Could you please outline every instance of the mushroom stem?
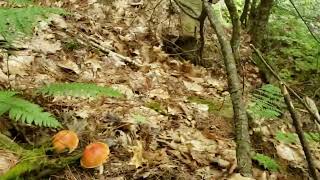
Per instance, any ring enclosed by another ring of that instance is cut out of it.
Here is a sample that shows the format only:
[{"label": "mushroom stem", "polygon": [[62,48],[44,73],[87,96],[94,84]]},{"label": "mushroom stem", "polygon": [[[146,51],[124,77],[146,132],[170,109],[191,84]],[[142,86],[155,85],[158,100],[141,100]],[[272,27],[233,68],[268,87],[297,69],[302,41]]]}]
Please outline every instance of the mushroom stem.
[{"label": "mushroom stem", "polygon": [[102,175],[103,173],[104,167],[102,163],[98,168],[99,170],[99,175]]}]

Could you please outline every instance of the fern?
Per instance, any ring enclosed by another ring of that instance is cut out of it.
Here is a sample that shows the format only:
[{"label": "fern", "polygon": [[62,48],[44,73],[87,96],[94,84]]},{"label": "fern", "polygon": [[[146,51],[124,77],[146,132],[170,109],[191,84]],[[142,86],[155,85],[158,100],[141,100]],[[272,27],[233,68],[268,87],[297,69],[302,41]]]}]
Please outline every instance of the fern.
[{"label": "fern", "polygon": [[122,95],[120,92],[109,87],[104,87],[98,86],[94,84],[82,83],[58,83],[56,84],[51,84],[47,86],[40,89],[39,92],[42,94],[44,94],[52,96],[63,96],[84,97],[96,97],[100,96],[117,97],[121,97]]},{"label": "fern", "polygon": [[32,0],[8,0],[8,2],[14,5],[27,5],[32,4]]},{"label": "fern", "polygon": [[296,143],[297,141],[297,135],[293,133],[287,133],[281,132],[277,132],[276,135],[276,139],[281,142],[288,144]]},{"label": "fern", "polygon": [[267,156],[262,154],[256,153],[254,157],[252,158],[255,160],[266,169],[271,170],[269,171],[275,172],[279,170],[280,168],[277,162],[273,159]]},{"label": "fern", "polygon": [[[296,143],[298,142],[298,137],[296,133],[289,133],[277,132],[276,137],[277,140],[281,142],[283,142],[287,144]],[[306,132],[304,132],[304,135],[307,141],[312,142],[320,143],[320,133]]]},{"label": "fern", "polygon": [[32,31],[34,27],[38,21],[37,21],[39,17],[43,17],[51,13],[61,14],[65,14],[65,11],[63,9],[55,8],[38,7],[34,7],[30,6],[32,7],[16,8],[0,8],[0,33],[7,41],[11,41],[18,37],[20,37],[23,35],[28,35],[32,34]]},{"label": "fern", "polygon": [[281,115],[282,114],[282,110],[285,106],[284,100],[280,89],[277,87],[270,84],[267,84],[256,90],[252,95],[251,102],[248,109],[249,113],[253,115],[253,117],[260,118],[275,118]]},{"label": "fern", "polygon": [[38,105],[25,100],[15,96],[17,94],[16,92],[6,91],[0,91],[0,116],[7,112],[9,113],[9,117],[13,120],[28,124],[34,124],[38,126],[40,126],[51,127],[56,128],[61,126],[59,122],[49,113],[45,112],[43,112],[43,109]]}]

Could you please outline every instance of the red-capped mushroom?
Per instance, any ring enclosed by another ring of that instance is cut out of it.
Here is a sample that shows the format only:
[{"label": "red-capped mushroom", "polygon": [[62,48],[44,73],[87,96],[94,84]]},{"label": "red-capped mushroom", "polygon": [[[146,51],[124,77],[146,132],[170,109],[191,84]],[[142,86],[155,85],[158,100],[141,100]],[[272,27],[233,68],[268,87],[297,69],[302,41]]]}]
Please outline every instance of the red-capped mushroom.
[{"label": "red-capped mushroom", "polygon": [[99,168],[99,173],[102,174],[103,172],[103,163],[105,163],[109,157],[110,151],[108,145],[104,143],[100,142],[95,142],[97,143],[92,143],[86,146],[84,150],[83,154],[80,161],[82,167],[87,168]]},{"label": "red-capped mushroom", "polygon": [[70,153],[76,149],[78,145],[79,141],[77,134],[75,132],[68,130],[63,130],[61,131],[60,131],[54,136],[52,141],[53,147],[55,151],[55,152],[60,153],[65,151],[66,149],[69,150],[69,154]]}]

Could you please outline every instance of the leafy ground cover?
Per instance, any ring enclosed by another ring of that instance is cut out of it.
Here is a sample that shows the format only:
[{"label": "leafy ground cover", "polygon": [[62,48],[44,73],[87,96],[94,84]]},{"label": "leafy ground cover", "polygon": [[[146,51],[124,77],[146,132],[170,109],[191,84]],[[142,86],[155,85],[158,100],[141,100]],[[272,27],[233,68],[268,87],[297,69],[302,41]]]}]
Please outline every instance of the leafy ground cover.
[{"label": "leafy ground cover", "polygon": [[[0,74],[1,89],[12,89],[22,92],[27,100],[35,102],[43,107],[47,111],[55,115],[64,128],[74,130],[79,134],[81,150],[90,142],[101,141],[109,145],[111,152],[102,175],[93,169],[82,169],[78,162],[60,171],[50,171],[49,176],[44,170],[27,173],[26,178],[43,178],[48,176],[53,179],[245,179],[236,172],[236,162],[232,110],[228,92],[226,78],[219,54],[212,54],[215,63],[212,68],[203,68],[171,57],[161,50],[161,35],[165,32],[178,33],[179,23],[176,17],[168,16],[169,10],[167,1],[146,1],[141,4],[126,0],[108,1],[88,1],[75,0],[66,2],[42,1],[42,5],[64,9],[68,14],[51,14],[39,21],[33,29],[33,34],[23,39],[17,38],[11,44],[22,49],[0,60],[1,65]],[[307,178],[306,165],[300,145],[292,139],[296,139],[288,122],[288,116],[284,113],[283,117],[263,118],[251,123],[252,142],[257,153],[253,158],[255,162],[254,177],[263,179],[268,178],[301,179],[302,175]],[[28,149],[39,147],[56,133],[57,129],[45,129],[18,123],[11,123],[8,116],[0,116],[0,132]],[[71,83],[78,82],[73,88],[85,87],[94,95],[110,93],[110,89],[101,91],[101,86],[114,88],[113,95],[120,91],[125,97],[117,98],[106,96],[91,98],[84,93],[60,93],[62,83]],[[250,91],[261,84],[257,68],[252,64],[246,61],[244,92],[246,98]],[[14,153],[6,151],[1,145],[0,154],[1,163],[11,159],[8,169],[0,169],[0,174],[14,166],[22,159]],[[86,83],[95,84],[98,91],[90,91],[95,89],[82,84]],[[241,53],[251,55],[247,48],[242,46]],[[312,141],[313,150],[319,146],[317,141]],[[320,164],[319,154],[315,153],[316,162]],[[42,87],[43,95],[36,95]],[[307,120],[304,125],[311,125]],[[62,156],[72,156],[72,154],[65,154]],[[7,6],[6,2],[0,5]]]}]

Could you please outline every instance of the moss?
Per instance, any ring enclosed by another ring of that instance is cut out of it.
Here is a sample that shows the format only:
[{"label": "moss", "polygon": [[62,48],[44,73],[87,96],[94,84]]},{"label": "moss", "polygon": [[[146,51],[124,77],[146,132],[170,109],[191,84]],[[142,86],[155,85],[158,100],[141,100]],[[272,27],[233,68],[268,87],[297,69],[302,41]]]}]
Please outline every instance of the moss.
[{"label": "moss", "polygon": [[166,114],[166,113],[165,109],[161,103],[162,102],[154,101],[149,101],[151,102],[146,102],[145,105],[147,107],[154,110],[159,113],[162,114]]},{"label": "moss", "polygon": [[208,112],[212,114],[218,115],[227,118],[232,118],[233,116],[233,112],[232,105],[230,99],[226,99],[225,102],[221,102],[214,99],[206,99],[196,96],[192,96],[188,97],[188,99],[190,102],[200,104],[206,104],[209,108]]},{"label": "moss", "polygon": [[71,51],[79,49],[81,46],[82,45],[75,40],[71,40],[66,42],[63,44],[63,46],[64,48]]}]

